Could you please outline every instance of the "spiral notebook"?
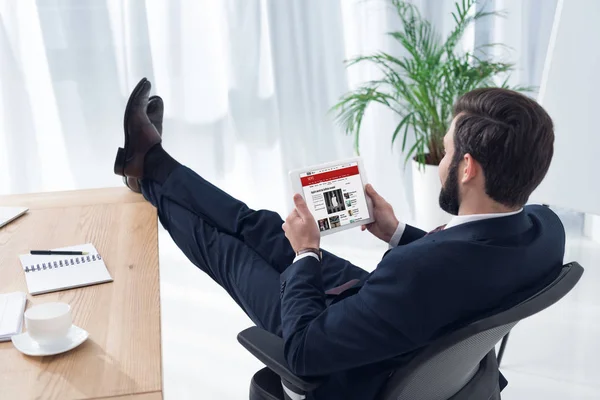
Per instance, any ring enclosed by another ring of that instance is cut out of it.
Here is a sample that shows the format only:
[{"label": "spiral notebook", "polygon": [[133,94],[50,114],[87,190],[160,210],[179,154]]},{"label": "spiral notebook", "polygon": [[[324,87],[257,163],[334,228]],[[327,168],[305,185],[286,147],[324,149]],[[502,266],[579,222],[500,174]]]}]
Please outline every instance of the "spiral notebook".
[{"label": "spiral notebook", "polygon": [[89,252],[83,256],[48,255],[35,255],[27,254],[19,256],[24,271],[29,292],[34,295],[109,282],[113,281],[101,256],[92,244],[86,244],[77,246],[68,247],[52,250],[76,251]]}]

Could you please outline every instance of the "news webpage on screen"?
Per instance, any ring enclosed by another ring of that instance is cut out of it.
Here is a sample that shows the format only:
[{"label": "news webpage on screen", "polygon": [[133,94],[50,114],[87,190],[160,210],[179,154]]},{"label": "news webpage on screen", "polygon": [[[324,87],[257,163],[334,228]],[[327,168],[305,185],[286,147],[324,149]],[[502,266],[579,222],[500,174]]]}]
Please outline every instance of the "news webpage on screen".
[{"label": "news webpage on screen", "polygon": [[318,224],[320,231],[324,231],[368,219],[369,215],[365,194],[357,162],[351,162],[337,166],[304,172],[300,174],[304,197]]}]

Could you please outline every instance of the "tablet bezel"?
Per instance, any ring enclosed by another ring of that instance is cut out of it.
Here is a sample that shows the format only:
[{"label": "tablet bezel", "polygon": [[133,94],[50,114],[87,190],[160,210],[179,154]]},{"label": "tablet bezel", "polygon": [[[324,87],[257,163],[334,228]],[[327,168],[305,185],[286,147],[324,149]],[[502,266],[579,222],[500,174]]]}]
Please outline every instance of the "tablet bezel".
[{"label": "tablet bezel", "polygon": [[369,218],[342,226],[323,231],[319,231],[322,237],[346,230],[358,227],[374,222],[373,207],[372,200],[365,191],[365,187],[368,183],[362,157],[354,157],[331,162],[324,163],[294,170],[289,172],[289,175],[293,191],[299,194],[304,198],[304,193],[300,178],[300,174],[310,171],[337,166],[343,164],[356,162],[358,165],[359,173],[362,184],[363,191],[366,201],[367,207],[369,214]]}]

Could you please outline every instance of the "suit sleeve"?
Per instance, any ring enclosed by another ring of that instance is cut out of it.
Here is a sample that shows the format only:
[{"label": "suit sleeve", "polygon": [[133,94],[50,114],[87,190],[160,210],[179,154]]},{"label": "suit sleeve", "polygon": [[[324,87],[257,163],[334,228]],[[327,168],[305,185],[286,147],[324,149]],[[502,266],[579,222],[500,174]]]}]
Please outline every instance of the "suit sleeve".
[{"label": "suit sleeve", "polygon": [[399,246],[408,244],[425,236],[426,232],[420,229],[413,226],[407,224],[402,235],[398,244]]},{"label": "suit sleeve", "polygon": [[[297,375],[306,376],[324,375],[372,363],[414,350],[421,345],[423,335],[419,313],[424,311],[422,307],[415,306],[414,292],[420,290],[417,274],[419,267],[409,268],[405,265],[398,267],[396,257],[390,256],[385,257],[365,285],[358,293],[326,308],[320,263],[315,258],[305,258],[291,265],[281,276],[283,288],[281,302],[282,328],[285,355],[291,370]],[[377,311],[379,301],[394,309],[394,314],[400,315],[403,322],[393,321],[386,317],[390,312],[382,314]],[[405,271],[400,279],[390,279],[384,275],[394,272]]]}]

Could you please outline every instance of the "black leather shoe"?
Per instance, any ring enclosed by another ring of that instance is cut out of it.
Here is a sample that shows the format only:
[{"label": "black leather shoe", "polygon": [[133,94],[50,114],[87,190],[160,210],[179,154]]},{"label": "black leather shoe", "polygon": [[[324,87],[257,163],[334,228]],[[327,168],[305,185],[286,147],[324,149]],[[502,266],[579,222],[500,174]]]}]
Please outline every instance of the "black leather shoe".
[{"label": "black leather shoe", "polygon": [[115,174],[139,179],[143,177],[143,168],[145,155],[155,145],[161,143],[161,137],[154,125],[151,122],[146,112],[148,105],[151,86],[150,82],[144,77],[134,89],[128,101],[125,112],[124,119],[124,147],[118,149],[115,161],[114,169]]},{"label": "black leather shoe", "polygon": [[[150,121],[154,126],[161,137],[162,137],[162,127],[164,111],[164,102],[160,96],[151,96],[148,102],[148,106],[146,112]],[[124,184],[131,190],[137,193],[141,193],[141,183],[139,179],[125,176],[123,179]]]},{"label": "black leather shoe", "polygon": [[161,137],[162,137],[163,122],[164,110],[164,104],[163,100],[160,96],[154,95],[149,98],[148,106],[146,112],[147,115],[150,121],[154,126]]}]

